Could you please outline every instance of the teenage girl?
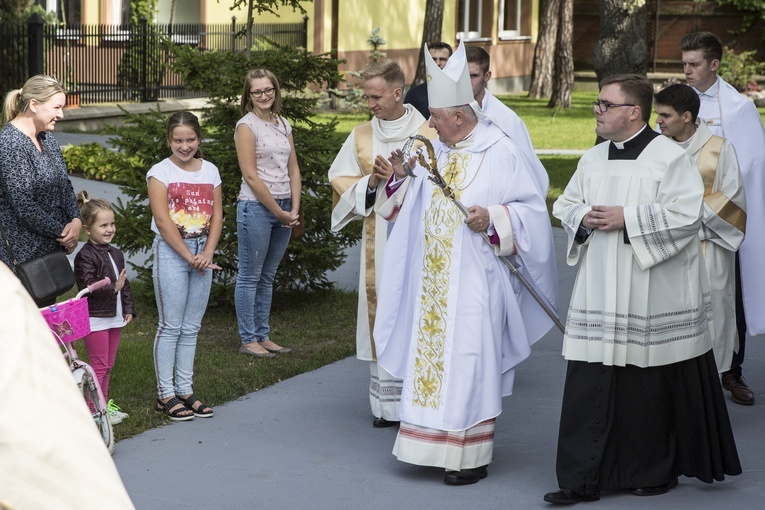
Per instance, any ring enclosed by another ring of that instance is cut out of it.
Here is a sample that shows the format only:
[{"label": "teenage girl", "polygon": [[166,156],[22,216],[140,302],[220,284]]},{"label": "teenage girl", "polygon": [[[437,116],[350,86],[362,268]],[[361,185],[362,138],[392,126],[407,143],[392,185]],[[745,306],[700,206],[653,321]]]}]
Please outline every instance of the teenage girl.
[{"label": "teenage girl", "polygon": [[167,140],[172,153],[170,157],[154,165],[147,174],[149,200],[153,218],[151,227],[156,235],[152,249],[154,259],[153,280],[159,316],[159,322],[154,344],[154,359],[158,388],[158,398],[154,410],[164,413],[173,421],[184,421],[199,417],[213,417],[213,408],[202,403],[192,390],[194,359],[198,332],[208,303],[213,269],[221,269],[211,261],[222,231],[222,196],[220,175],[216,166],[203,159],[200,147],[202,132],[197,117],[189,112],[178,112],[170,117],[167,129]]},{"label": "teenage girl", "polygon": [[89,200],[87,192],[82,190],[77,197],[84,229],[89,239],[75,257],[74,269],[78,287],[81,289],[107,277],[112,281],[110,285],[94,291],[87,296],[91,333],[83,339],[91,365],[95,372],[104,396],[108,401],[108,409],[112,424],[120,423],[128,415],[120,410],[108,396],[108,387],[120,340],[121,329],[136,316],[130,285],[126,277],[125,262],[122,252],[110,244],[116,233],[114,212],[109,202],[102,199]]}]

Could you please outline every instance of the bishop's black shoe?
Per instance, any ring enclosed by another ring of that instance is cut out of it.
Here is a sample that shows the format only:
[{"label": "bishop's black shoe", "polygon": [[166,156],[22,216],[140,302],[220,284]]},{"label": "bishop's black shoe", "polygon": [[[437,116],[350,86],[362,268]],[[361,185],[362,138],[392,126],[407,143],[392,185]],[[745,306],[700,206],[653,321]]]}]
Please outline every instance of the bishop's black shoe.
[{"label": "bishop's black shoe", "polygon": [[480,480],[487,477],[488,473],[487,466],[481,466],[481,467],[456,471],[448,471],[444,479],[444,482],[449,485],[467,485],[476,483]]},{"label": "bishop's black shoe", "polygon": [[398,421],[390,421],[383,418],[376,418],[373,422],[373,426],[376,427],[381,428],[395,426],[397,426],[401,423]]}]

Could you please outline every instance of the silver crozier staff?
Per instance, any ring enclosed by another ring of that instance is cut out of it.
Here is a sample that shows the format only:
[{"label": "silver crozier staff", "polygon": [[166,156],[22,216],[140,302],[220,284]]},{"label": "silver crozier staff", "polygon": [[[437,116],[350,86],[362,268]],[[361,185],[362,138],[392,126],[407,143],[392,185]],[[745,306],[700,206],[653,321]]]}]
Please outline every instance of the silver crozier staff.
[{"label": "silver crozier staff", "polygon": [[[438,170],[433,146],[429,140],[420,134],[409,137],[401,151],[401,155],[405,172],[412,177],[416,177],[407,161],[415,157],[422,167],[427,169],[430,174],[428,178],[441,189],[445,197],[451,200],[466,218],[470,215],[467,209],[456,197],[453,191],[443,178]],[[565,332],[564,326],[558,317],[554,308],[536,288],[534,284],[525,278],[508,256],[498,256],[499,259],[522,284],[552,320],[561,332]],[[423,143],[427,150],[430,164],[426,160],[421,147],[412,154],[412,150],[416,140]],[[490,238],[486,232],[479,233],[485,241],[491,245]]]}]

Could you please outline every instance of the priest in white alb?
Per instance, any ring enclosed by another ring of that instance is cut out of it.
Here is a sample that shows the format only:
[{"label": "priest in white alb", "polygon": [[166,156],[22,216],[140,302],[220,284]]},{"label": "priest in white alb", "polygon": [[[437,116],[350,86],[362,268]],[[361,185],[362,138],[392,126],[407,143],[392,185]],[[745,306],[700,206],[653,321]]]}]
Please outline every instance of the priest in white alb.
[{"label": "priest in white alb", "polygon": [[663,135],[669,137],[688,152],[696,163],[704,184],[704,205],[701,228],[699,233],[702,243],[702,251],[709,279],[713,308],[714,325],[712,339],[715,358],[719,372],[723,373],[730,369],[734,352],[738,351],[738,333],[736,327],[735,297],[736,291],[735,264],[736,253],[744,239],[746,224],[746,203],[743,180],[738,164],[735,150],[730,142],[711,133],[704,123],[696,125],[700,104],[698,94],[688,85],[674,84],[658,92],[654,99],[658,125]]},{"label": "priest in white alb", "polygon": [[365,95],[373,118],[353,129],[330,167],[328,177],[333,190],[332,231],[339,231],[354,220],[363,220],[359,278],[356,339],[358,359],[369,362],[370,372],[369,394],[371,411],[374,417],[373,424],[376,428],[398,425],[398,405],[401,393],[401,381],[379,368],[374,340],[372,336],[377,302],[376,291],[383,249],[387,236],[387,223],[373,214],[373,207],[377,196],[391,172],[388,157],[393,150],[402,148],[410,136],[419,134],[428,138],[436,135],[418,110],[403,101],[404,74],[399,65],[389,58],[371,64],[362,73]]},{"label": "priest in white alb", "polygon": [[[549,330],[553,322],[496,256],[509,256],[555,308],[557,301],[557,281],[545,286],[543,276],[555,273],[551,228],[544,197],[517,147],[497,126],[479,121],[469,104],[473,99],[462,42],[442,71],[425,51],[431,126],[439,133],[432,143],[438,168],[447,184],[469,212],[467,219],[446,195],[428,179],[428,170],[418,164],[413,170],[415,177],[406,175],[400,150],[391,157],[394,173],[374,207],[380,216],[394,223],[384,251],[374,335],[378,351],[378,364],[403,380],[400,414],[401,423],[393,453],[403,462],[446,469],[445,483],[455,485],[473,484],[486,476],[492,459],[495,419],[502,411],[502,397],[512,392],[515,368],[530,355],[531,345]],[[491,245],[479,234],[488,233]]]}]

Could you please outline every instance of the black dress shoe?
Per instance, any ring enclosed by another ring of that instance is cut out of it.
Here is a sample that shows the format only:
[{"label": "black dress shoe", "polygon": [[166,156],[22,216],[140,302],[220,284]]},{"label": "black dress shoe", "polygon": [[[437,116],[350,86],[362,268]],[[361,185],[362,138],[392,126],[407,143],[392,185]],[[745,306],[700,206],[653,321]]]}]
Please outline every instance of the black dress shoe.
[{"label": "black dress shoe", "polygon": [[383,418],[376,418],[373,422],[373,426],[376,427],[381,428],[395,426],[397,426],[401,423],[398,421],[389,421]]},{"label": "black dress shoe", "polygon": [[643,496],[652,496],[664,494],[678,485],[678,479],[676,478],[666,484],[658,486],[639,488],[633,489],[632,492],[634,495]]},{"label": "black dress shoe", "polygon": [[480,480],[487,477],[488,473],[487,466],[480,466],[482,467],[457,471],[448,471],[444,479],[444,483],[451,485],[465,485],[477,483]]},{"label": "black dress shoe", "polygon": [[743,405],[754,405],[754,395],[752,391],[748,386],[743,376],[729,373],[722,377],[722,384],[723,388],[731,393],[731,398],[735,403]]},{"label": "black dress shoe", "polygon": [[569,505],[581,502],[587,502],[598,501],[600,498],[599,494],[595,494],[590,496],[583,495],[569,489],[562,489],[558,491],[545,494],[543,499],[547,502],[559,505]]}]

